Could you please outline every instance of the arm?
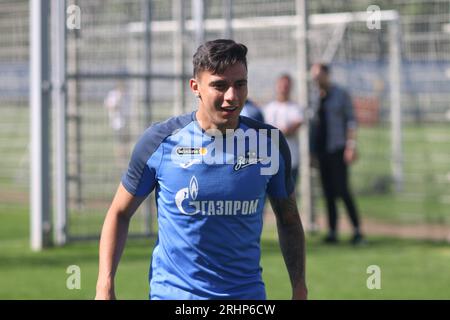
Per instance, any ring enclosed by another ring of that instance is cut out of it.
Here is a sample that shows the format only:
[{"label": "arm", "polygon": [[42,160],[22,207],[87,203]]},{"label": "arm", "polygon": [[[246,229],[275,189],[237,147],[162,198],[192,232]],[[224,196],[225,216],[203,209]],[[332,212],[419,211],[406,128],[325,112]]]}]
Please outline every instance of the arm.
[{"label": "arm", "polygon": [[347,130],[347,137],[346,144],[344,152],[344,160],[347,164],[351,164],[352,163],[357,159],[356,136],[356,129],[350,128],[348,129]]},{"label": "arm", "polygon": [[280,246],[289,275],[292,287],[292,299],[307,299],[307,290],[305,278],[305,240],[304,233],[300,217],[298,211],[295,196],[295,191],[288,198],[282,199],[278,199],[270,197],[271,204],[276,217]]},{"label": "arm", "polygon": [[300,127],[302,122],[300,121],[296,121],[295,123],[291,124],[282,130],[282,133],[287,137],[292,136],[297,134],[297,131]]},{"label": "arm", "polygon": [[299,129],[303,121],[303,113],[302,109],[299,108],[301,107],[293,107],[290,111],[289,117],[291,121],[289,125],[284,128],[283,127],[282,133],[286,136],[284,137],[289,137],[297,135]]},{"label": "arm", "polygon": [[354,115],[354,111],[353,104],[349,95],[346,92],[345,97],[345,105],[346,127],[346,144],[344,152],[344,160],[348,165],[355,161],[357,157],[356,146],[357,146],[356,139],[357,139],[356,134],[356,126],[357,128],[356,120]]},{"label": "arm", "polygon": [[96,295],[95,299],[104,299],[106,300],[115,299],[114,282],[115,275],[125,244],[128,233],[129,222],[133,214],[146,197],[136,197],[132,195],[120,184],[115,196],[106,216],[102,230],[99,248],[99,271],[96,289]]}]

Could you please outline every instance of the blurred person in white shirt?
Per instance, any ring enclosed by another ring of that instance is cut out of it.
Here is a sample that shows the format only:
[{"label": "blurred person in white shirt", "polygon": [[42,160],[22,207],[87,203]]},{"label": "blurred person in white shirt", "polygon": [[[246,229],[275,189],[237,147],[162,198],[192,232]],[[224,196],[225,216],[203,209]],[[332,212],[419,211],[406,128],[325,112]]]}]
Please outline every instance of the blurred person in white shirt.
[{"label": "blurred person in white shirt", "polygon": [[125,84],[123,81],[119,81],[113,89],[109,91],[104,101],[104,105],[108,113],[110,127],[111,127],[114,133],[114,148],[117,164],[119,168],[126,168],[128,157],[130,141],[130,98],[127,93]]},{"label": "blurred person in white shirt", "polygon": [[264,118],[267,123],[280,129],[285,136],[291,152],[291,172],[294,183],[297,184],[300,160],[299,137],[298,132],[303,120],[302,108],[296,103],[291,100],[292,78],[287,74],[282,74],[277,78],[276,85],[276,99],[268,104],[263,108]]}]

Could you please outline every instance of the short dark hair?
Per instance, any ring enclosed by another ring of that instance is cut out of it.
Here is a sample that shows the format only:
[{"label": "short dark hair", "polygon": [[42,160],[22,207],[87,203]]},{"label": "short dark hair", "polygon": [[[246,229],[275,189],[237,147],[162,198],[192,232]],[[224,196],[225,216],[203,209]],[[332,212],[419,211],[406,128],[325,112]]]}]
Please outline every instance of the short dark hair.
[{"label": "short dark hair", "polygon": [[290,82],[292,82],[292,78],[290,74],[288,73],[283,73],[278,76],[278,80],[282,79],[286,79]]},{"label": "short dark hair", "polygon": [[215,74],[219,74],[224,72],[226,68],[236,63],[240,62],[244,64],[247,69],[247,62],[246,55],[248,50],[246,46],[229,39],[216,39],[218,40],[209,41],[201,45],[197,50],[193,57],[193,74],[195,78],[200,72],[207,70]]},{"label": "short dark hair", "polygon": [[316,65],[318,65],[321,71],[327,74],[331,73],[330,72],[330,65],[326,63],[322,63],[322,62],[320,63],[316,63]]}]

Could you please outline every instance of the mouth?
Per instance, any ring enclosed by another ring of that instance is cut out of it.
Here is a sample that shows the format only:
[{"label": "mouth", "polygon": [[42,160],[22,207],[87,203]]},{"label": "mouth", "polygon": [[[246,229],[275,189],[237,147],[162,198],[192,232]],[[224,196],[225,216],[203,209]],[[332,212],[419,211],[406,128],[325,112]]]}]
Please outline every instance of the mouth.
[{"label": "mouth", "polygon": [[239,108],[236,106],[226,106],[224,107],[220,107],[220,110],[227,113],[228,114],[230,114],[237,110]]}]

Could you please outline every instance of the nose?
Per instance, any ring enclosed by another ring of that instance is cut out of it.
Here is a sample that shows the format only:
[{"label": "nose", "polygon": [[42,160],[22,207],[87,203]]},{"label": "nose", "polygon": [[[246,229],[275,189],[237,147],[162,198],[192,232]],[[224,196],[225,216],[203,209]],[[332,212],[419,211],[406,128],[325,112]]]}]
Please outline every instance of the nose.
[{"label": "nose", "polygon": [[225,91],[224,99],[225,101],[230,102],[233,104],[234,101],[235,103],[238,99],[236,87],[235,89],[234,86],[230,86],[226,92]]}]

